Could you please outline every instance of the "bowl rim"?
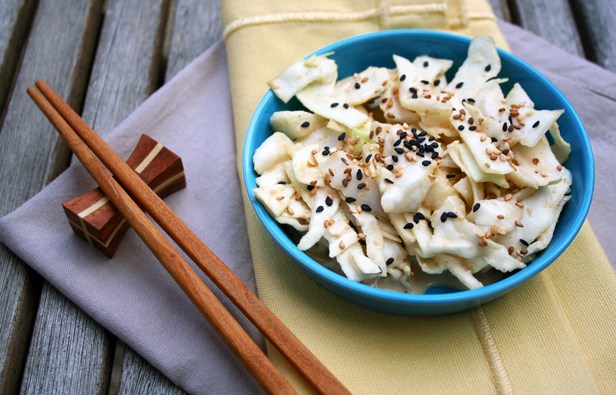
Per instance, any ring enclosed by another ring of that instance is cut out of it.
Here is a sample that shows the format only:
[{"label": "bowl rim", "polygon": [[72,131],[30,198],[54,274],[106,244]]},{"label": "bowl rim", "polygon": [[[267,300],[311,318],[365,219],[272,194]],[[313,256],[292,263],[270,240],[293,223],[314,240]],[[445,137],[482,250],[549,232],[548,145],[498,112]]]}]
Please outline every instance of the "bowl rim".
[{"label": "bowl rim", "polygon": [[[243,148],[242,158],[244,185],[253,208],[264,226],[277,242],[304,268],[328,282],[342,288],[347,292],[355,294],[363,294],[369,298],[407,304],[440,305],[452,303],[472,303],[478,300],[487,300],[511,290],[533,277],[555,261],[568,247],[579,232],[587,216],[593,196],[595,179],[594,157],[588,135],[579,116],[569,101],[551,81],[523,60],[497,47],[499,57],[512,62],[534,77],[543,80],[550,89],[565,105],[575,129],[582,130],[583,152],[592,166],[585,166],[582,170],[582,177],[587,181],[583,190],[579,208],[561,243],[546,251],[530,265],[501,280],[478,289],[439,294],[409,294],[380,289],[353,281],[326,268],[297,248],[256,198],[252,189],[256,184],[250,185],[250,179],[254,181],[252,159],[249,153],[253,140],[258,116],[271,100],[277,99],[272,91],[268,90],[261,100],[253,113],[247,130]],[[362,41],[400,36],[424,37],[439,40],[450,40],[455,45],[460,44],[469,45],[472,38],[455,34],[435,31],[415,29],[400,29],[368,33],[344,39],[324,47],[308,55],[304,59],[308,58],[314,54],[319,55],[335,51],[340,47],[360,44]]]}]

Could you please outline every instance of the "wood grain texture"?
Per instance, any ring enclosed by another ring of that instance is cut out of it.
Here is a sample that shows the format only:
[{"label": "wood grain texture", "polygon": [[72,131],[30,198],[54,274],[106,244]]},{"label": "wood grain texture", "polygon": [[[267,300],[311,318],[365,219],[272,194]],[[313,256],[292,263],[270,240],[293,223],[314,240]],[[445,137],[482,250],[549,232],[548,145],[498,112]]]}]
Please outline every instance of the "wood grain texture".
[{"label": "wood grain texture", "polygon": [[489,3],[498,19],[503,20],[509,22],[511,21],[511,17],[509,12],[509,8],[506,0],[488,0]]},{"label": "wood grain texture", "polygon": [[584,51],[571,9],[567,0],[535,0],[531,1],[517,0],[509,0],[512,22],[543,38],[557,46],[571,53],[582,57],[586,57]]},{"label": "wood grain texture", "polygon": [[[109,341],[111,337],[104,328],[97,324],[79,308],[48,283],[45,283],[39,308],[28,358],[21,387],[20,394],[89,394],[106,395],[108,391],[112,353],[114,343]],[[56,336],[59,328],[63,336]],[[48,334],[48,336],[42,336],[37,334]]]},{"label": "wood grain texture", "polygon": [[[153,2],[125,1],[120,0],[108,2],[104,21],[101,29],[83,110],[84,116],[106,134],[147,98],[154,89],[160,62],[159,55],[162,27],[166,12],[166,0]],[[29,376],[24,376],[24,385],[28,380],[28,388],[40,390],[42,384],[48,385],[41,393],[104,393],[108,390],[115,338],[92,320],[83,318],[84,314],[69,301],[64,300],[50,287],[43,290],[37,319],[45,320],[46,326],[36,325],[31,343],[39,348],[36,353],[30,352],[26,369]],[[65,365],[66,370],[49,370],[46,364],[65,357],[70,350],[72,359],[86,358],[95,362],[84,369],[77,364]],[[77,390],[78,382],[88,383],[92,386],[85,392]],[[56,316],[56,309],[65,313],[60,320],[48,319]],[[62,375],[75,376],[75,381],[61,380]],[[66,344],[81,344],[81,347],[66,348]],[[83,80],[81,89],[85,91],[87,80]],[[66,326],[80,330],[66,331]],[[40,358],[40,354],[51,356],[45,359]],[[63,17],[56,20],[62,25]],[[37,79],[30,78],[29,85]],[[58,374],[54,379],[49,374]],[[51,130],[49,135],[56,136]],[[66,7],[76,8],[72,5]]]},{"label": "wood grain texture", "polygon": [[[69,157],[66,145],[62,143],[44,117],[32,115],[35,108],[25,93],[25,88],[40,76],[49,79],[62,88],[59,93],[76,108],[80,107],[96,40],[102,5],[102,0],[79,1],[75,0],[42,1],[38,6],[13,93],[8,104],[0,138],[0,217],[11,212],[36,193],[66,167]],[[22,372],[36,306],[41,290],[38,278],[25,264],[3,246],[0,246],[0,329],[0,388],[2,393],[15,393],[19,387],[19,379]],[[70,25],[63,22],[70,19]]]},{"label": "wood grain texture", "polygon": [[121,395],[148,395],[153,394],[182,395],[186,394],[183,390],[175,385],[168,379],[154,368],[133,350],[127,347],[124,356],[122,368],[122,374],[118,393]]},{"label": "wood grain texture", "polygon": [[212,45],[222,38],[222,27],[220,5],[219,1],[215,0],[194,1],[188,0],[178,0],[174,10],[173,25],[169,27],[171,36],[165,81],[169,80],[195,58],[204,52]]},{"label": "wood grain texture", "polygon": [[0,2],[0,114],[3,113],[12,84],[14,76],[22,50],[34,13],[36,2],[35,0],[4,0]]},{"label": "wood grain texture", "polygon": [[597,63],[610,71],[616,72],[616,2],[613,0],[572,0],[571,3],[574,15],[576,18],[584,46],[589,59]]},{"label": "wood grain texture", "polygon": [[101,136],[105,136],[116,126],[135,110],[155,89],[161,62],[161,50],[168,5],[168,0],[152,0],[147,2],[135,0],[109,0],[88,88],[82,116]]},{"label": "wood grain texture", "polygon": [[[213,0],[208,0],[196,2],[189,0],[178,0],[172,4],[172,23],[167,26],[170,45],[167,57],[166,83],[189,63],[222,37],[222,26],[219,1]],[[166,378],[133,350],[126,346],[125,358],[122,368],[119,393],[123,395],[140,394],[184,394],[185,392]]]}]

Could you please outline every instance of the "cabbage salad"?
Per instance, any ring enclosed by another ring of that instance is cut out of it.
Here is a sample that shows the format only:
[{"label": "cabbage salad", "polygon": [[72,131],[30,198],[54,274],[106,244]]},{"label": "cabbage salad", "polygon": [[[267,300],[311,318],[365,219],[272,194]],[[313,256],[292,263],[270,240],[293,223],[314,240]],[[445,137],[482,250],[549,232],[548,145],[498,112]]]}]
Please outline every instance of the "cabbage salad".
[{"label": "cabbage salad", "polygon": [[[467,58],[450,82],[445,75],[454,62],[427,56],[419,56],[411,60],[393,54],[396,68],[371,67],[350,77],[337,81],[337,64],[326,55],[314,56],[293,64],[268,84],[276,95],[286,103],[295,95],[308,111],[282,111],[274,114],[269,121],[274,132],[254,153],[254,170],[259,174],[255,195],[277,221],[300,231],[299,249],[317,255],[324,252],[338,270],[351,280],[379,287],[396,282],[402,292],[411,292],[412,263],[430,275],[450,271],[468,289],[483,287],[475,274],[493,269],[504,272],[520,269],[550,242],[561,210],[567,201],[572,179],[571,173],[563,166],[571,147],[562,139],[556,121],[564,110],[537,110],[523,88],[517,82],[505,97],[499,85],[508,80],[497,78],[501,63],[491,37],[479,37],[472,40]],[[551,147],[546,136],[548,131],[555,142]]]}]

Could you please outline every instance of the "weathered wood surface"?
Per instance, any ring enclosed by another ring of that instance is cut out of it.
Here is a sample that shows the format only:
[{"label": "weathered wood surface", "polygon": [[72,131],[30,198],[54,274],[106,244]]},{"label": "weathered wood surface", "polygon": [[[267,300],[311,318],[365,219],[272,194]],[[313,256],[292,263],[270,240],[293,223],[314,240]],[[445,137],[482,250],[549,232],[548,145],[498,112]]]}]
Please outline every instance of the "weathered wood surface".
[{"label": "weathered wood surface", "polygon": [[[102,0],[81,1],[59,0],[53,2],[44,0],[39,3],[13,93],[7,108],[0,138],[0,216],[9,213],[38,192],[66,166],[69,156],[65,144],[60,143],[56,133],[44,117],[32,117],[33,105],[25,93],[25,88],[38,78],[44,78],[59,87],[60,95],[77,108],[81,106],[89,69],[95,45]],[[0,251],[0,388],[3,393],[15,393],[19,388],[19,382],[40,290],[39,278],[20,260],[1,245]],[[67,19],[72,20],[71,24],[57,23]]]},{"label": "weathered wood surface", "polygon": [[127,347],[124,356],[122,371],[122,376],[119,389],[119,395],[142,395],[156,394],[179,395],[187,394],[183,390],[178,387],[154,368],[133,350]]},{"label": "weathered wood surface", "polygon": [[555,45],[573,54],[583,57],[585,56],[581,40],[569,2],[566,0],[538,0],[528,1],[518,0],[509,2],[512,22],[537,35],[544,38]]},{"label": "weathered wood surface", "polygon": [[576,17],[581,35],[583,44],[587,55],[590,60],[597,63],[610,71],[616,72],[616,29],[614,25],[616,21],[616,1],[612,0],[576,0],[572,2],[573,12]]},{"label": "weathered wood surface", "polygon": [[33,0],[3,0],[0,4],[0,114],[3,112],[10,90],[18,63],[34,12],[36,2]]},{"label": "weathered wood surface", "polygon": [[[160,64],[160,51],[168,4],[166,0],[143,2],[136,0],[114,0],[107,3],[83,110],[83,117],[104,136],[125,118],[155,90]],[[115,338],[49,285],[43,288],[38,312],[22,386],[22,392],[27,393],[65,394],[70,393],[108,393],[115,342]],[[80,364],[70,362],[80,360],[89,362]],[[74,378],[68,380],[62,377]]]}]

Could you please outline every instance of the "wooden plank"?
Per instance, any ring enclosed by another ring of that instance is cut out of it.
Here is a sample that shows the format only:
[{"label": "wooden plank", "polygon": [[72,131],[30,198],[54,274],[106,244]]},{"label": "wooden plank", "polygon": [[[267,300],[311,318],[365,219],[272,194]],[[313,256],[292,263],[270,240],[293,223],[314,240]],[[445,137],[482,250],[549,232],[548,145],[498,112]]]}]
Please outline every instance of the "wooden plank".
[{"label": "wooden plank", "polygon": [[176,386],[168,379],[154,368],[134,351],[128,347],[126,347],[122,369],[122,375],[119,392],[120,394],[135,395],[163,394],[170,395],[182,395],[186,394],[183,390]]},{"label": "wooden plank", "polygon": [[585,56],[579,33],[576,26],[572,11],[567,0],[536,0],[532,1],[514,0],[510,0],[509,4],[512,20],[516,24],[556,45],[565,50],[581,57]]},{"label": "wooden plank", "polygon": [[3,0],[0,4],[0,115],[4,110],[17,67],[20,56],[34,13],[36,3],[35,0]]},{"label": "wooden plank", "polygon": [[79,308],[53,287],[49,283],[45,282],[28,357],[20,392],[24,394],[92,394],[104,395],[108,393],[111,362],[114,345],[110,340],[111,336],[104,328],[97,324]]},{"label": "wooden plank", "polygon": [[[222,37],[222,26],[219,2],[213,0],[198,2],[187,0],[179,0],[172,10],[171,21],[168,25],[169,43],[170,43],[165,81],[169,80],[189,63]],[[126,348],[119,388],[119,393],[124,395],[157,393],[172,394],[185,394],[182,390],[166,378],[128,346]]]},{"label": "wooden plank", "polygon": [[[160,51],[167,9],[167,0],[144,2],[136,0],[115,0],[108,3],[95,57],[83,111],[83,118],[104,136],[125,118],[155,90],[160,64]],[[108,393],[115,345],[115,338],[52,287],[46,286],[43,290],[22,387],[22,392],[39,393]],[[71,363],[83,359],[84,364]]]},{"label": "wooden plank", "polygon": [[613,21],[616,21],[616,2],[612,0],[572,0],[571,5],[579,27],[582,37],[582,41],[586,50],[589,59],[598,64],[611,71],[616,72],[616,26]]},{"label": "wooden plank", "polygon": [[[76,108],[80,107],[98,30],[102,4],[102,0],[79,1],[73,0],[42,1],[38,7],[13,93],[7,108],[0,136],[0,197],[0,217],[12,211],[36,193],[59,173],[68,164],[69,156],[65,145],[60,143],[56,133],[43,116],[37,116],[35,107],[24,90],[38,78],[44,78],[58,88],[60,95]],[[19,259],[0,245],[0,312],[0,387],[3,393],[15,393],[19,387],[19,381],[27,348],[40,287],[40,280]],[[62,23],[70,19],[70,24]]]},{"label": "wooden plank", "polygon": [[511,22],[511,18],[508,5],[506,0],[488,0],[488,1],[492,8],[497,18],[504,21]]}]

